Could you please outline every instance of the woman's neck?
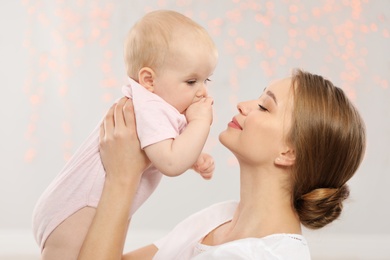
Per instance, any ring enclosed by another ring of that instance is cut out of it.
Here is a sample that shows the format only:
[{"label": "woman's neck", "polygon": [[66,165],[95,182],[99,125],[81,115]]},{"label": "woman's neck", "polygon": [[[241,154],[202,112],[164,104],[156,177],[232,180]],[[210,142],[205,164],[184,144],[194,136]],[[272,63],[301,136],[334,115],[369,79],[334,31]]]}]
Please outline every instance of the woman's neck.
[{"label": "woman's neck", "polygon": [[290,233],[301,234],[301,227],[299,218],[292,206],[290,193],[287,186],[289,176],[285,169],[280,169],[273,167],[267,168],[258,168],[241,166],[241,184],[240,201],[232,220],[221,228],[220,239],[230,241],[250,237],[262,237],[273,234],[280,233]]}]

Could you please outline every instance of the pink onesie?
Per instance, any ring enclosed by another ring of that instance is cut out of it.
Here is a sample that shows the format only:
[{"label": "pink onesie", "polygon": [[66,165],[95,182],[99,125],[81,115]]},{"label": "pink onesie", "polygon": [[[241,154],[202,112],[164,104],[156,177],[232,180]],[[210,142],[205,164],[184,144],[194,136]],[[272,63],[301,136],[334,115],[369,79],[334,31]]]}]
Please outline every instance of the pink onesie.
[{"label": "pink onesie", "polygon": [[[99,149],[99,123],[98,125],[44,192],[41,196],[36,205],[33,214],[33,230],[36,241],[43,248],[46,240],[53,230],[67,218],[79,210],[85,207],[96,207],[101,195],[105,179],[105,172],[100,158]],[[137,131],[142,148],[157,142],[168,139],[175,138],[183,131],[187,124],[185,116],[181,114],[172,106],[166,102],[160,97],[150,92],[130,78],[130,85],[125,86],[121,89],[125,96],[133,98],[133,102],[137,125]],[[131,216],[140,207],[156,188],[161,179],[162,174],[152,165],[144,172],[131,209]]]}]

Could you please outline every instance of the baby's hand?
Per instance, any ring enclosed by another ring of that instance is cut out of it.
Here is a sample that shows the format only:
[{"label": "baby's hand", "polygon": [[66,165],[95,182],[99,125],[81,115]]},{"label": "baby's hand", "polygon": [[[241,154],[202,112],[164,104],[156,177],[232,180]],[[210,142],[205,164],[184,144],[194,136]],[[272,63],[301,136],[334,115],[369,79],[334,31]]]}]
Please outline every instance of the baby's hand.
[{"label": "baby's hand", "polygon": [[209,123],[210,126],[213,120],[213,109],[212,111],[213,99],[210,97],[206,97],[190,105],[187,109],[185,115],[187,119],[188,123],[194,120],[204,120]]},{"label": "baby's hand", "polygon": [[207,180],[211,179],[215,168],[214,161],[213,157],[210,155],[202,152],[197,161],[193,166],[192,169],[199,173],[203,178]]}]

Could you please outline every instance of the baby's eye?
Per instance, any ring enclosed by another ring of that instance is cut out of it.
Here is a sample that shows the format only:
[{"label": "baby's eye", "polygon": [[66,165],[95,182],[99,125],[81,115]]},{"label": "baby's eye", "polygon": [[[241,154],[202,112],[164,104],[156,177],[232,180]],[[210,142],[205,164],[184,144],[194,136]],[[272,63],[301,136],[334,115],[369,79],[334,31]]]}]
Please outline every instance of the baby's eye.
[{"label": "baby's eye", "polygon": [[268,111],[268,109],[263,106],[259,104],[258,105],[261,111]]},{"label": "baby's eye", "polygon": [[193,85],[198,81],[194,80],[188,80],[186,83],[190,85]]},{"label": "baby's eye", "polygon": [[211,82],[211,81],[208,77],[205,81],[205,85],[206,84],[209,82]]}]

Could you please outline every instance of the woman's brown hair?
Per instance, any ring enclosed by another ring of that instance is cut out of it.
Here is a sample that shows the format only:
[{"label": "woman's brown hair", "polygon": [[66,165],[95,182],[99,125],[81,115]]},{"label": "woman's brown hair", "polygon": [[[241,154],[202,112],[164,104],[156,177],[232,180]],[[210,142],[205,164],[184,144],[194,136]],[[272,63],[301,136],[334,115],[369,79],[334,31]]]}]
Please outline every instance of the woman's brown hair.
[{"label": "woman's brown hair", "polygon": [[301,70],[295,70],[291,81],[294,91],[294,109],[292,121],[292,127],[288,138],[295,150],[296,161],[292,172],[293,180],[292,193],[294,206],[302,222],[306,227],[314,229],[323,227],[339,217],[342,210],[342,203],[349,195],[349,189],[346,183],[356,171],[362,160],[365,149],[365,125],[357,110],[346,96],[342,89],[335,86],[328,80]]}]

